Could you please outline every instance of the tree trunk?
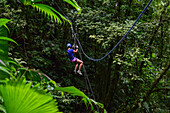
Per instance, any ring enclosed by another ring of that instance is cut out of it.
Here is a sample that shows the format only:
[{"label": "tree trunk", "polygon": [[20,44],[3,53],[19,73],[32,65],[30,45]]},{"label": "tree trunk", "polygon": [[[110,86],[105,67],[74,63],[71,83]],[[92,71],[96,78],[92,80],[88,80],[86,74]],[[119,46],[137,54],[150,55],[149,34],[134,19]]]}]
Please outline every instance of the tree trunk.
[{"label": "tree trunk", "polygon": [[[104,81],[107,83],[105,87],[107,88],[107,90],[105,94],[104,102],[106,106],[106,108],[108,108],[109,110],[113,97],[113,96],[115,92],[114,92],[117,88],[118,83],[120,75],[119,70],[120,72],[121,66],[117,64],[116,63],[114,70],[114,76],[111,76],[112,72],[113,58],[113,54],[111,55],[110,56],[108,64],[108,74],[107,78],[108,77],[106,80],[108,81]],[[115,3],[116,9],[116,21],[119,22],[120,22],[120,17],[119,13],[120,13],[121,2],[120,0],[116,0],[116,5]],[[121,49],[120,46],[118,46],[115,51],[115,54],[122,54],[124,48]],[[116,43],[122,38],[120,37],[116,37]],[[122,53],[121,51],[122,49]]]}]

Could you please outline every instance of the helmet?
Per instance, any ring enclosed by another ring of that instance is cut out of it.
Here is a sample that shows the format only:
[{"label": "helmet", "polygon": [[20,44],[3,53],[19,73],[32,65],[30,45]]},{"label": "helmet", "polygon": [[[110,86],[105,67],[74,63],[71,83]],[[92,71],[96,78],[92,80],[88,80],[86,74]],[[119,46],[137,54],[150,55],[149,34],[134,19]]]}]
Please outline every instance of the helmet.
[{"label": "helmet", "polygon": [[71,44],[69,43],[68,42],[67,47],[71,47]]}]

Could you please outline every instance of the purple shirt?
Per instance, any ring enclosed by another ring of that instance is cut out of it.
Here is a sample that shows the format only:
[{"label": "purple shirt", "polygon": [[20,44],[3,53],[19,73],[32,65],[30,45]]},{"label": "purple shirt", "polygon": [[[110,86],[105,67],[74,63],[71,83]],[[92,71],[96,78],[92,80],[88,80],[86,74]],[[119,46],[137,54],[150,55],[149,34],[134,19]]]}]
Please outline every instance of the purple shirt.
[{"label": "purple shirt", "polygon": [[69,58],[71,61],[74,60],[75,56],[74,58],[74,54],[73,49],[68,49],[67,52],[69,56]]}]

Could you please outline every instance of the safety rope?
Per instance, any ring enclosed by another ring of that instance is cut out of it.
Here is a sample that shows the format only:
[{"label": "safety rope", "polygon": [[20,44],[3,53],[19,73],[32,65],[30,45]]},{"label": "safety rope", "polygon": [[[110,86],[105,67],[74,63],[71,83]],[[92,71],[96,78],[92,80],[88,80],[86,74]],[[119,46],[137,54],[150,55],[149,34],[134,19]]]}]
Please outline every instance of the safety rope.
[{"label": "safety rope", "polygon": [[[87,75],[86,70],[84,65],[83,64],[84,74],[84,78],[86,86],[87,92],[88,92],[88,96],[90,96],[89,86],[90,88],[89,84],[88,86],[89,83],[87,79],[88,76]],[[77,45],[76,41],[77,43],[75,36],[77,34],[73,34],[74,30],[72,26],[71,31],[72,29],[72,36],[74,40],[74,44],[72,44],[76,46]],[[81,52],[82,51],[78,51],[81,61],[83,61],[82,55]],[[75,30],[77,33],[77,22],[75,25]],[[76,15],[76,19],[75,22],[77,19],[77,13]],[[75,55],[76,57],[76,54]],[[86,78],[86,76],[87,76],[87,77]]]},{"label": "safety rope", "polygon": [[[83,66],[84,74],[86,86],[88,93],[90,92],[91,91],[93,98],[95,101],[95,97],[92,89],[91,84],[89,79],[84,65]],[[73,38],[74,38],[74,44],[76,44],[75,40],[76,41],[75,39],[77,39],[79,39],[77,37],[75,38],[76,35],[76,33],[74,33],[74,29],[73,28],[72,23],[69,19],[64,13],[58,5],[56,2],[57,7],[61,10],[61,11],[67,20],[68,19],[71,23],[71,29]],[[82,57],[82,56],[80,52],[79,53],[80,58],[83,62]],[[99,109],[97,105],[96,106],[98,113],[99,111]],[[89,86],[89,87],[88,88],[88,86]],[[89,90],[90,88],[90,91]]]},{"label": "safety rope", "polygon": [[[82,65],[84,71],[83,72],[84,72],[85,82],[86,83],[86,87],[88,92],[88,96],[89,96],[89,92],[91,92],[92,96],[95,101],[95,96],[94,96],[94,93],[84,65]],[[74,32],[74,29],[72,25],[71,30],[72,30],[72,34],[74,37],[73,37],[74,38],[74,41],[76,41],[76,39],[77,38],[76,35],[77,33]],[[78,51],[81,61],[83,61],[82,54],[81,54],[81,51]],[[99,112],[99,109],[98,106],[96,105],[97,110]],[[76,25],[76,31],[77,31],[77,25]],[[76,44],[76,42],[73,43]],[[89,90],[90,89],[90,91]],[[76,38],[75,37],[76,37]]]},{"label": "safety rope", "polygon": [[[84,72],[83,70],[84,73],[85,81],[88,92],[88,93],[91,92],[93,98],[95,101],[95,98],[93,90],[89,79],[84,65],[82,65]],[[81,53],[81,51],[78,52],[81,60],[83,61]],[[99,111],[99,109],[97,105],[96,106],[98,113]],[[76,35],[75,33],[74,36]],[[90,88],[90,92],[89,90]]]},{"label": "safety rope", "polygon": [[[94,59],[90,57],[85,53],[79,40],[76,36],[75,34],[75,37],[84,55],[89,59],[93,61],[99,61],[104,59],[105,58],[118,46],[128,34],[138,21],[147,9],[151,3],[153,1],[151,0],[149,2],[143,10],[136,20],[128,31],[118,43],[109,51],[106,55],[101,58],[97,59]],[[72,23],[71,25],[71,29],[73,29]]]}]

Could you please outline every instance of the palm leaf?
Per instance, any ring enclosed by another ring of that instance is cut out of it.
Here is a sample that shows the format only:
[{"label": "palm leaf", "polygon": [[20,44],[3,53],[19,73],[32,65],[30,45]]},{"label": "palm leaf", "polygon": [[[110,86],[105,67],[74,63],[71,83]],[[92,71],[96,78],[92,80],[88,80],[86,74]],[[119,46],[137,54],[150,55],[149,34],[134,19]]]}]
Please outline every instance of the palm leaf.
[{"label": "palm leaf", "polygon": [[13,39],[6,37],[0,37],[0,40],[10,41],[13,42],[18,45]]},{"label": "palm leaf", "polygon": [[84,98],[88,99],[88,97],[81,91],[73,86],[68,86],[70,87],[56,87],[55,90],[67,92],[70,94],[72,94],[78,96],[84,97]]},{"label": "palm leaf", "polygon": [[[52,18],[50,19],[55,21],[55,22],[57,21],[58,23],[62,23],[62,20],[67,21],[71,24],[72,23],[57,11],[53,8],[47,5],[43,4],[38,4],[37,2],[43,1],[41,0],[31,0],[33,1],[29,0],[21,0],[21,2],[25,5],[30,5],[34,8],[38,10],[39,12],[44,14],[46,16]],[[66,2],[70,4],[77,9],[77,10],[80,15],[81,11],[81,8],[80,8],[75,0],[63,0]]]},{"label": "palm leaf", "polygon": [[3,25],[8,29],[9,32],[9,28],[6,26],[6,22],[7,24],[10,20],[11,22],[11,20],[3,18],[0,18],[0,26],[4,26]]},{"label": "palm leaf", "polygon": [[26,84],[26,80],[21,80],[19,81],[8,81],[6,84],[2,85],[1,83],[0,88],[0,95],[2,96],[7,113],[54,113],[58,112],[58,109],[54,100],[50,94],[45,93],[45,91],[41,91],[36,89],[32,89],[31,86],[33,84]]},{"label": "palm leaf", "polygon": [[69,86],[71,87],[56,87],[55,90],[60,91],[66,92],[75,96],[79,96],[83,98],[82,99],[86,105],[88,102],[91,106],[92,111],[93,110],[93,106],[92,103],[95,103],[93,104],[100,106],[98,107],[104,108],[104,105],[95,101],[94,100],[89,98],[81,91],[73,86]]},{"label": "palm leaf", "polygon": [[[31,6],[36,9],[41,13],[44,13],[45,16],[51,17],[51,20],[54,20],[56,22],[57,20],[58,23],[62,23],[61,19],[66,20],[64,21],[68,21],[68,20],[53,8],[47,5],[43,4],[32,4]],[[58,14],[59,16],[55,15]],[[60,18],[58,17],[60,16]]]},{"label": "palm leaf", "polygon": [[68,3],[77,9],[78,13],[80,14],[82,9],[81,9],[75,0],[63,0]]},{"label": "palm leaf", "polygon": [[6,110],[4,106],[2,105],[0,105],[0,111],[4,111],[2,112],[6,113]]}]

